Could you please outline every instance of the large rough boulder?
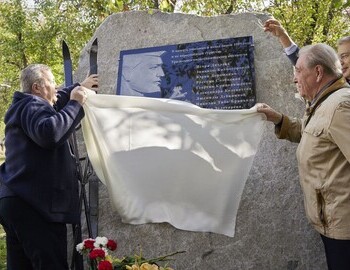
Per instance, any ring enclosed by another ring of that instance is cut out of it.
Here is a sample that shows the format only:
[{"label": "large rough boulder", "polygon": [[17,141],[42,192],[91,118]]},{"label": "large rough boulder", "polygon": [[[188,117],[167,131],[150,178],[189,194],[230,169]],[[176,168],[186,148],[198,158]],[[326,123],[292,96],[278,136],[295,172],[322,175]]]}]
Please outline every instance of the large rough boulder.
[{"label": "large rough boulder", "polygon": [[[99,235],[112,238],[118,241],[117,257],[129,254],[141,253],[146,257],[153,257],[181,250],[187,250],[185,254],[178,255],[171,265],[178,270],[199,269],[203,270],[218,269],[264,269],[268,270],[293,269],[326,269],[323,247],[319,236],[307,222],[303,207],[303,196],[300,188],[295,153],[296,145],[286,141],[279,140],[274,136],[273,125],[268,123],[243,193],[237,217],[236,232],[233,238],[217,234],[192,232],[179,230],[166,223],[137,225],[123,224],[117,212],[112,209],[106,188],[100,183],[99,206]],[[200,17],[193,15],[154,12],[130,12],[114,14],[107,18],[96,31],[91,40],[82,51],[78,70],[74,73],[76,81],[81,81],[87,74],[89,62],[89,49],[93,40],[97,37],[99,42],[98,61],[98,69],[100,76],[99,93],[114,94],[118,68],[119,53],[121,50],[209,40],[253,35],[255,48],[256,93],[258,102],[265,102],[288,115],[301,116],[304,105],[294,97],[295,87],[292,82],[293,72],[292,65],[284,54],[280,45],[274,37],[264,32],[260,24],[270,17],[265,14],[243,13],[212,17]]]}]

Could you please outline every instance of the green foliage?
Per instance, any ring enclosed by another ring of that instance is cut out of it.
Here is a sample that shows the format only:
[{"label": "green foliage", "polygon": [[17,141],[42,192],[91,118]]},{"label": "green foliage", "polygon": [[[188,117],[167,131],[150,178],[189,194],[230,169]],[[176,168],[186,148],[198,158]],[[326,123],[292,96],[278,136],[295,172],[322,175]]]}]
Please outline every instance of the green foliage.
[{"label": "green foliage", "polygon": [[[25,38],[24,33],[27,28],[25,21],[25,15],[22,7],[18,1],[16,1],[9,7],[4,3],[0,3],[0,52],[1,50],[0,59],[0,64],[1,68],[0,75],[0,86],[1,95],[0,106],[0,119],[3,119],[4,109],[6,109],[12,93],[11,88],[18,85],[18,71],[28,62],[24,50],[23,41]],[[6,86],[10,86],[10,88]]]},{"label": "green foliage", "polygon": [[264,11],[266,8],[266,1],[260,0],[251,1],[247,0],[234,0],[236,1],[228,0],[206,0],[202,1],[194,0],[187,0],[183,1],[183,5],[181,11],[187,13],[195,13],[202,16],[209,16],[241,12],[258,11]]},{"label": "green foliage", "polygon": [[348,26],[350,22],[350,18],[348,13],[348,9],[350,5],[350,1],[336,0],[328,0],[320,1],[310,0],[288,1],[274,0],[276,1],[270,1],[270,7],[266,10],[269,12],[277,19],[281,21],[294,41],[301,46],[321,42],[327,43],[332,46],[336,46],[336,42],[341,36],[350,35],[350,30]]},{"label": "green foliage", "polygon": [[6,246],[5,233],[1,225],[0,226],[0,270],[5,270],[6,268]]}]

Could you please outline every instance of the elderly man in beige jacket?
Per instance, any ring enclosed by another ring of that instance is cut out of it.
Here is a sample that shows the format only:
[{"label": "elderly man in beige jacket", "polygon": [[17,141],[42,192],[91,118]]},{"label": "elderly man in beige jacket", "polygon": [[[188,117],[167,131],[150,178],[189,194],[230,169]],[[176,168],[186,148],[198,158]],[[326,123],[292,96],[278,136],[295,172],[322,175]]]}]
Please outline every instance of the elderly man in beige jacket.
[{"label": "elderly man in beige jacket", "polygon": [[304,47],[300,50],[295,69],[294,79],[299,93],[305,100],[307,104],[305,113],[302,119],[291,118],[276,111],[265,104],[257,104],[258,112],[264,113],[269,121],[275,123],[275,132],[278,138],[300,143],[297,149],[297,157],[301,184],[303,191],[306,214],[310,222],[320,234],[325,247],[328,269],[344,270],[350,269],[350,138],[350,88],[342,74],[340,62],[335,51],[329,46],[325,44],[317,44]]}]

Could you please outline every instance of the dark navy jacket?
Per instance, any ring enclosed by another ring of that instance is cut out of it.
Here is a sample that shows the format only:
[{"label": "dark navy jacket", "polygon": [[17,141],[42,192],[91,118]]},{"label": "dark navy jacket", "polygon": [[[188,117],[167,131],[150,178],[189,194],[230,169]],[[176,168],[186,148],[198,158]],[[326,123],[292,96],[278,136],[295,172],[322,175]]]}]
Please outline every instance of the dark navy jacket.
[{"label": "dark navy jacket", "polygon": [[294,67],[295,66],[298,59],[298,54],[300,49],[299,48],[298,46],[296,50],[296,51],[289,55],[287,55],[287,56],[292,63]]},{"label": "dark navy jacket", "polygon": [[76,223],[80,220],[79,212],[78,183],[77,172],[74,157],[70,150],[68,139],[84,115],[82,107],[78,102],[70,99],[70,92],[77,84],[59,91],[57,104],[53,108],[46,100],[33,95],[20,92],[15,92],[12,103],[5,116],[5,154],[6,158],[0,169],[0,198],[11,196],[18,196],[36,209],[49,221],[67,223]]}]

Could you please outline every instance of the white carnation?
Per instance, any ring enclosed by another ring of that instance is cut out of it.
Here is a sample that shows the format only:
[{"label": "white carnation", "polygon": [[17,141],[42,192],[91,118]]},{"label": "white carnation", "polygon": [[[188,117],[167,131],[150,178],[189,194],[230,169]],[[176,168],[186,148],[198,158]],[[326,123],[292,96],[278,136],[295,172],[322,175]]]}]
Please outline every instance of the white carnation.
[{"label": "white carnation", "polygon": [[108,241],[109,240],[105,237],[96,237],[95,241],[94,246],[99,248],[100,247],[105,247],[107,245]]},{"label": "white carnation", "polygon": [[76,245],[76,249],[81,255],[83,250],[84,245],[85,244],[81,243]]}]

